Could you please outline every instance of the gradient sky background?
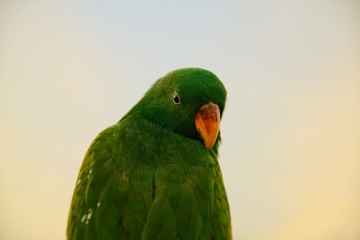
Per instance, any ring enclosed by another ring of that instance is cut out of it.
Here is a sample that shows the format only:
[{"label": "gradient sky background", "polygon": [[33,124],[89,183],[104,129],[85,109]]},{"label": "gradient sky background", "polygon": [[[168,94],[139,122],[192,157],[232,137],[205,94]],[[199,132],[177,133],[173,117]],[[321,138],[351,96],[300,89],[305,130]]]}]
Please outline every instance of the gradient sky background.
[{"label": "gradient sky background", "polygon": [[92,140],[104,128],[116,122],[132,107],[155,80],[173,69],[192,66],[206,68],[216,73],[228,89],[228,101],[222,124],[223,141],[220,161],[231,207],[234,239],[255,240],[360,240],[360,1],[350,0],[312,1],[131,1],[4,1],[0,3],[0,233],[0,239],[64,239],[70,201],[81,161]]}]

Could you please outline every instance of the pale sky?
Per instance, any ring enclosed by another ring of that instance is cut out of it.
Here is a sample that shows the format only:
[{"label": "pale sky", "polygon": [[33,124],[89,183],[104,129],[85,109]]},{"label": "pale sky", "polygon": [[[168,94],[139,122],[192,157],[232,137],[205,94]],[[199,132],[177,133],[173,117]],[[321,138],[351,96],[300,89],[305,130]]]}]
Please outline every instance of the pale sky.
[{"label": "pale sky", "polygon": [[0,239],[64,240],[69,207],[78,172],[84,155],[91,142],[101,130],[116,122],[136,103],[155,80],[168,72],[181,67],[201,67],[211,70],[222,80],[228,91],[228,99],[221,127],[223,143],[220,149],[220,161],[231,207],[234,240],[360,240],[360,1],[351,0],[309,1],[139,1],[25,1],[2,0],[0,4],[0,222]]}]

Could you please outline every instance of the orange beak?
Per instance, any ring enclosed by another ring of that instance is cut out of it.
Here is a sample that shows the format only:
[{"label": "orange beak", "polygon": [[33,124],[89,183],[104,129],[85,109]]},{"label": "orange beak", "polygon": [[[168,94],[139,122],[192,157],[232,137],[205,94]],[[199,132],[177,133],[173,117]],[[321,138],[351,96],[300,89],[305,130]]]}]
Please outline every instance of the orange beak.
[{"label": "orange beak", "polygon": [[215,143],[216,140],[219,132],[220,126],[220,110],[218,105],[211,102],[207,104],[202,106],[198,111],[195,118],[195,123],[197,130],[199,133],[204,142],[204,145],[207,150],[210,150]]}]

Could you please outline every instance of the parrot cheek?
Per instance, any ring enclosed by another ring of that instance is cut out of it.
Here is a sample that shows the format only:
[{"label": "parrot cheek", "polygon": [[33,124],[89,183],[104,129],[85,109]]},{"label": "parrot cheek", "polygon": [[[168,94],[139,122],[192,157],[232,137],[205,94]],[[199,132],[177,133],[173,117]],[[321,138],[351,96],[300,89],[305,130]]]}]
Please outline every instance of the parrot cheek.
[{"label": "parrot cheek", "polygon": [[195,124],[198,132],[203,140],[205,148],[209,151],[215,143],[219,132],[220,126],[220,111],[218,105],[211,102],[207,104],[202,106],[198,111],[195,118]]}]

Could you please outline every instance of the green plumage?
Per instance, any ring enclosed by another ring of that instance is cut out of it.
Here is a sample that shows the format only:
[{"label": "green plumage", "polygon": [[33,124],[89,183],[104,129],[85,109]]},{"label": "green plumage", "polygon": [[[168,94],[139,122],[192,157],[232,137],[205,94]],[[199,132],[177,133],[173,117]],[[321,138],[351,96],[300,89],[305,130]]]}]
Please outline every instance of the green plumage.
[{"label": "green plumage", "polygon": [[[74,192],[68,220],[67,235],[68,239],[106,239],[141,239],[145,240],[162,239],[166,240],[177,239],[188,240],[203,239],[231,239],[231,227],[229,207],[219,164],[217,159],[220,134],[211,150],[206,149],[194,123],[195,116],[199,108],[210,101],[219,105],[221,116],[225,106],[226,91],[219,79],[208,70],[189,68],[174,71],[159,79],[136,105],[116,124],[102,131],[92,143],[84,158]],[[175,94],[180,102],[175,104]]]}]

